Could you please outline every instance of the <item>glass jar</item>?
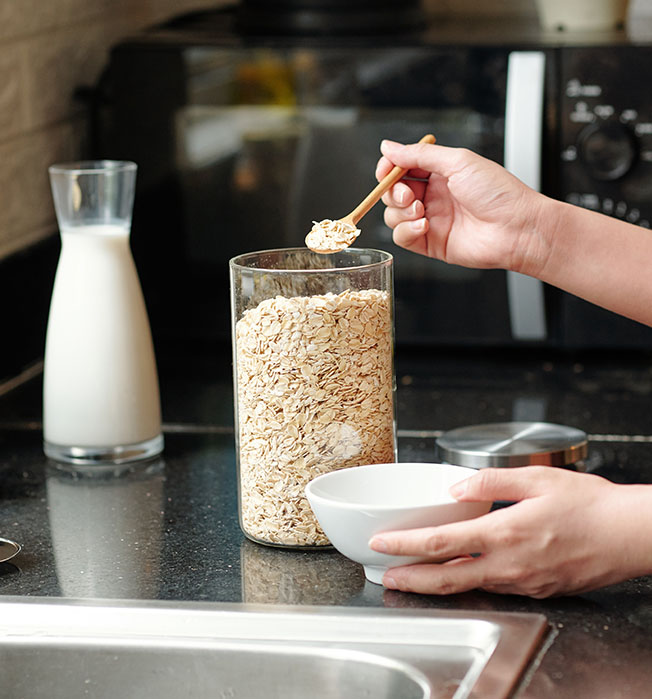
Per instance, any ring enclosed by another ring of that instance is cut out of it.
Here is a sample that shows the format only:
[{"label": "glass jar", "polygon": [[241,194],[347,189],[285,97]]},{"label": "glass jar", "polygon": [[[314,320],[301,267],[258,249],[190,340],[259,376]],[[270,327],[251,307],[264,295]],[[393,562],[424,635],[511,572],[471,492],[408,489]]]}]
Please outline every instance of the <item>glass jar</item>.
[{"label": "glass jar", "polygon": [[275,546],[309,548],[330,545],[305,498],[304,487],[316,476],[339,468],[396,461],[392,255],[378,250],[349,248],[333,255],[318,255],[304,247],[247,253],[230,260],[234,371],[235,425],[238,471],[240,524],[245,535],[254,541]]}]

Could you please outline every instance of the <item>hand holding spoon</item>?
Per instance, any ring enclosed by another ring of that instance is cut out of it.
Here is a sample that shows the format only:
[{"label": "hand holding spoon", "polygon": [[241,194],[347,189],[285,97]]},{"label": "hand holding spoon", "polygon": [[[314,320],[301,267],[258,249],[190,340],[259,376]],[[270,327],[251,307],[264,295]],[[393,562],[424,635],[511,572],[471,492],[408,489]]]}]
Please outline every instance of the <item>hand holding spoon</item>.
[{"label": "hand holding spoon", "polygon": [[[314,252],[322,254],[329,254],[338,252],[350,246],[360,234],[357,224],[393,185],[397,182],[406,174],[407,170],[396,165],[361,202],[358,206],[347,215],[338,220],[326,219],[320,222],[315,222],[312,229],[305,239],[306,246]],[[428,143],[433,144],[437,141],[431,133],[420,139],[419,143]]]}]

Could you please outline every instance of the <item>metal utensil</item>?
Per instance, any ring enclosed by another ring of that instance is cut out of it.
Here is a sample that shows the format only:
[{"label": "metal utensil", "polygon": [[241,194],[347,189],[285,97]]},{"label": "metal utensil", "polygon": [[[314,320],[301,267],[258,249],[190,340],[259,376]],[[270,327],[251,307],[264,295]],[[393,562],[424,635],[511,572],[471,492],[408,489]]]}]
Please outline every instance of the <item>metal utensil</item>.
[{"label": "metal utensil", "polygon": [[18,544],[8,539],[0,538],[0,563],[7,561],[11,559],[21,551],[21,546]]}]

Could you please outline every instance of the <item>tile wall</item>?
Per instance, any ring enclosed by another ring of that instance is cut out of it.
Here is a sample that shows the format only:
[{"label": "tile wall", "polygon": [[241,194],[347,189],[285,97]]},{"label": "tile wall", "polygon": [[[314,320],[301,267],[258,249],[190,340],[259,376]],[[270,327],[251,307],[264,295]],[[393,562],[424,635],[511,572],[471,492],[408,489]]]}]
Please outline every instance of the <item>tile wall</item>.
[{"label": "tile wall", "polygon": [[0,259],[51,234],[55,228],[47,172],[47,166],[56,161],[77,159],[83,154],[86,129],[82,106],[73,98],[76,87],[95,83],[106,61],[109,48],[120,38],[142,27],[190,9],[219,4],[219,0],[0,0]]}]

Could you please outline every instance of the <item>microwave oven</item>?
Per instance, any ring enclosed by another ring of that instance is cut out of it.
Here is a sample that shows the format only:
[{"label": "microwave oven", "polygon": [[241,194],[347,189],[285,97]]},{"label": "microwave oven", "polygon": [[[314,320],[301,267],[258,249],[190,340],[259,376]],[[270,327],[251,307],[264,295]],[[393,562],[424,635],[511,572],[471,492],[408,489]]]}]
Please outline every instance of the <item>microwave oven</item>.
[{"label": "microwave oven", "polygon": [[[410,143],[431,131],[442,144],[467,147],[500,163],[543,193],[649,228],[652,221],[652,98],[644,87],[652,82],[652,46],[582,36],[582,44],[491,36],[445,36],[438,30],[342,38],[249,34],[240,33],[228,8],[183,16],[120,42],[114,47],[102,78],[91,92],[93,109],[91,140],[93,156],[135,160],[139,170],[131,240],[156,340],[170,335],[192,340],[229,338],[228,259],[245,251],[301,245],[313,221],[345,215],[375,186],[374,171],[383,137]],[[363,219],[361,245],[389,250],[395,257],[396,344],[436,347],[652,348],[652,330],[527,277],[499,270],[476,270],[452,266],[399,249],[392,242],[380,203]]]}]

